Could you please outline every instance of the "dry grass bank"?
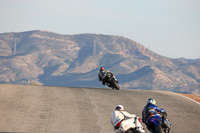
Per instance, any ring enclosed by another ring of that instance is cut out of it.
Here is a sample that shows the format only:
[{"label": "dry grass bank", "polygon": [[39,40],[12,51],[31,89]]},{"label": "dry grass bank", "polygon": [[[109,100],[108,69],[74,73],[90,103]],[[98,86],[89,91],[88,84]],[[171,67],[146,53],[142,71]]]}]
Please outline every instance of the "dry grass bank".
[{"label": "dry grass bank", "polygon": [[200,95],[188,94],[178,93],[184,96],[186,96],[200,103]]}]

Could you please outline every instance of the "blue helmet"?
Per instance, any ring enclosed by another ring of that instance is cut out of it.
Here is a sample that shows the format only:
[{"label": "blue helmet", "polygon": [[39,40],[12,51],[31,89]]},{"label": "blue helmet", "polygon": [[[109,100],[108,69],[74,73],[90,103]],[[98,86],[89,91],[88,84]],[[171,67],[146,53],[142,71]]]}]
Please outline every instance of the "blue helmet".
[{"label": "blue helmet", "polygon": [[147,101],[147,104],[152,104],[156,105],[156,103],[155,99],[151,98],[150,97]]}]

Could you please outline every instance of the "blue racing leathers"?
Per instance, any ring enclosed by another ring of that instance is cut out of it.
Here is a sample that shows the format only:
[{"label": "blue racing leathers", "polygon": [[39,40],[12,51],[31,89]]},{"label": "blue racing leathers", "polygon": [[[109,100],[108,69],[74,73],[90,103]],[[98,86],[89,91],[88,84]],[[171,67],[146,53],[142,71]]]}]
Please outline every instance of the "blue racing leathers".
[{"label": "blue racing leathers", "polygon": [[160,119],[161,121],[160,114],[161,113],[165,113],[165,110],[161,108],[160,108],[157,106],[153,104],[147,104],[144,108],[142,112],[142,119],[143,123],[145,123],[148,129],[151,131],[152,124],[153,125],[161,124],[160,123]]}]

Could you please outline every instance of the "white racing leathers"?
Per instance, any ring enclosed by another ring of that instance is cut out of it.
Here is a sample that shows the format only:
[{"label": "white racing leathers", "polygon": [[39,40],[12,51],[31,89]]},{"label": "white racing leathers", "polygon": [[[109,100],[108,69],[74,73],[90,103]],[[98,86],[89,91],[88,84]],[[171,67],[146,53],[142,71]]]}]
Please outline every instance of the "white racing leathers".
[{"label": "white racing leathers", "polygon": [[116,133],[123,133],[131,128],[134,128],[132,129],[136,128],[139,133],[141,132],[141,133],[145,132],[143,127],[139,121],[138,119],[140,118],[138,116],[137,118],[135,114],[131,114],[125,111],[116,111],[118,110],[112,112],[111,122],[113,126],[113,128],[115,132]]}]

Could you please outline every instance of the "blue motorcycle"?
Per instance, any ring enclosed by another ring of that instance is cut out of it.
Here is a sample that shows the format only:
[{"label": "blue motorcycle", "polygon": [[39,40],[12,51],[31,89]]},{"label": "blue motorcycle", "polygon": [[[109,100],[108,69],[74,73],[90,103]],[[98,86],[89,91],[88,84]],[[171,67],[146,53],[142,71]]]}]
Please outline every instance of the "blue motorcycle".
[{"label": "blue motorcycle", "polygon": [[155,114],[154,116],[149,119],[149,121],[151,124],[151,133],[163,133],[164,130],[164,133],[171,133],[171,125],[169,121],[166,116],[168,115],[165,113],[161,113],[159,114]]}]

